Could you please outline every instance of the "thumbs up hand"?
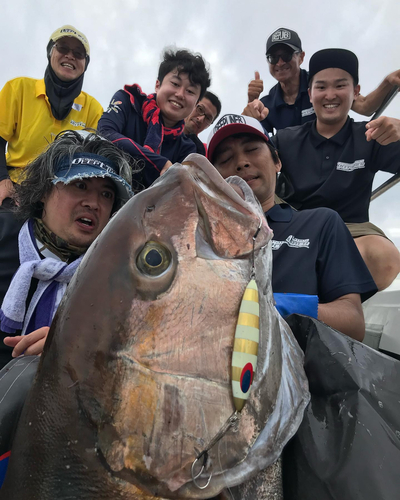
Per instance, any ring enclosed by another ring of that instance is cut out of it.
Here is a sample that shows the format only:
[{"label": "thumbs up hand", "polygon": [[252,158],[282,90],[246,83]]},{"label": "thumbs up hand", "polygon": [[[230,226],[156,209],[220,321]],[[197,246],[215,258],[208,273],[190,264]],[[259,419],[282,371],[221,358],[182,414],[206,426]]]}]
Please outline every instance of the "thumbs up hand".
[{"label": "thumbs up hand", "polygon": [[255,71],[255,79],[250,82],[248,86],[248,101],[249,103],[256,99],[259,99],[260,94],[263,92],[263,80],[260,79],[260,75],[258,71]]}]

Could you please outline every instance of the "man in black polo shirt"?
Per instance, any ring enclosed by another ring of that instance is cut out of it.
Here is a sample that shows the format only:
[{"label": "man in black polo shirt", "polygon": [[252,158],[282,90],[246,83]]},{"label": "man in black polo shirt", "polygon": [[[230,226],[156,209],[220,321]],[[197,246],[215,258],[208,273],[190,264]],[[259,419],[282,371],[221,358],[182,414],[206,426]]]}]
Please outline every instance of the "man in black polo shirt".
[{"label": "man in black polo shirt", "polygon": [[[266,55],[270,73],[279,83],[271,88],[269,94],[261,98],[261,102],[266,108],[262,115],[257,114],[260,106],[258,99],[263,90],[263,83],[257,71],[255,75],[255,79],[250,82],[248,89],[248,100],[249,104],[245,109],[245,114],[262,120],[262,124],[268,132],[292,126],[300,125],[315,119],[315,113],[308,94],[308,78],[307,71],[300,68],[305,56],[300,38],[295,31],[285,28],[279,28],[272,33],[267,40]],[[352,110],[362,115],[369,116],[374,113],[393,86],[400,84],[400,70],[387,76],[381,83],[378,88],[365,97],[361,96],[353,104]]]},{"label": "man in black polo shirt", "polygon": [[277,194],[299,210],[320,207],[328,207],[338,212],[348,227],[379,289],[383,289],[390,285],[400,271],[400,254],[391,241],[387,239],[381,230],[369,222],[368,212],[373,180],[378,170],[394,173],[400,172],[400,121],[392,118],[382,117],[370,122],[355,122],[347,116],[354,100],[358,98],[359,91],[358,78],[358,59],[352,52],[342,49],[325,49],[314,54],[310,61],[310,98],[315,110],[317,119],[304,125],[277,131],[274,141],[282,162],[282,173],[278,183]]},{"label": "man in black polo shirt", "polygon": [[281,164],[276,151],[259,122],[252,118],[239,115],[225,115],[215,125],[209,139],[207,156],[224,178],[235,175],[245,180],[254,192],[261,204],[274,235],[272,244],[273,254],[272,286],[278,310],[284,315],[297,312],[316,317],[329,325],[358,340],[364,338],[364,320],[360,300],[365,300],[376,292],[375,284],[342,220],[334,211],[324,208],[297,212],[286,204],[275,204],[274,195],[277,174],[280,170]]}]

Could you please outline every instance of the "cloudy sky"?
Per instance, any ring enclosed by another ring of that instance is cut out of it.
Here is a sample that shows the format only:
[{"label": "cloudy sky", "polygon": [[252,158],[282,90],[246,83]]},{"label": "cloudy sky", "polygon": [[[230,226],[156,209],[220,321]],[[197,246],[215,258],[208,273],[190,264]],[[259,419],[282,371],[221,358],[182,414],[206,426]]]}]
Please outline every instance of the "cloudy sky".
[{"label": "cloudy sky", "polygon": [[[268,2],[264,0],[154,0],[150,1],[136,0],[72,0],[61,2],[50,0],[13,0],[2,4],[0,23],[3,50],[0,85],[17,76],[42,77],[47,63],[45,49],[51,33],[63,24],[71,24],[87,35],[91,46],[91,61],[84,81],[84,90],[95,97],[106,108],[114,92],[125,84],[139,83],[145,92],[153,92],[162,51],[165,46],[185,47],[202,54],[210,64],[212,75],[211,89],[222,99],[222,113],[241,112],[246,103],[248,82],[252,79],[255,70],[260,71],[266,91],[276,83],[269,74],[265,56],[265,43],[269,34],[278,27],[288,27],[297,31],[302,41],[306,56],[303,67],[307,69],[310,56],[317,50],[330,47],[342,47],[354,51],[359,58],[361,91],[364,95],[373,90],[388,73],[400,68],[400,60],[397,41],[400,13],[400,2],[393,0],[336,0],[328,3],[315,0]],[[400,249],[400,183],[371,204],[370,220],[380,226]],[[396,97],[385,113],[400,119],[400,97]],[[391,176],[380,172],[376,177],[374,187]],[[204,132],[204,140],[209,136]]]}]

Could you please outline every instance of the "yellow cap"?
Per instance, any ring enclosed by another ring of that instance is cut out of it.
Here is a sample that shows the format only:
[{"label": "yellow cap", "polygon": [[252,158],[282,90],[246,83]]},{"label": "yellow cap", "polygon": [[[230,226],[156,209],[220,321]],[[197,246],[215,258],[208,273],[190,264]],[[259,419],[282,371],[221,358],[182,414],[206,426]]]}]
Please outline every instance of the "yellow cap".
[{"label": "yellow cap", "polygon": [[86,37],[83,33],[79,31],[71,25],[65,25],[60,28],[54,31],[49,40],[55,42],[64,37],[73,37],[80,41],[83,45],[85,49],[87,55],[90,56],[90,48],[89,43]]}]

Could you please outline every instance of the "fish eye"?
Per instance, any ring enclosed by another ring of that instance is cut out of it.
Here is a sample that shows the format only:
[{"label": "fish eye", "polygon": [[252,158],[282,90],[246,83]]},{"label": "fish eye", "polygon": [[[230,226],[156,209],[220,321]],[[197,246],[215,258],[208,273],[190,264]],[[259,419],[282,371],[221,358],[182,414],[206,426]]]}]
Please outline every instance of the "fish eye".
[{"label": "fish eye", "polygon": [[158,276],[167,270],[172,260],[171,252],[165,247],[158,243],[153,241],[148,241],[140,252],[136,261],[138,269],[144,274],[151,276]]}]

